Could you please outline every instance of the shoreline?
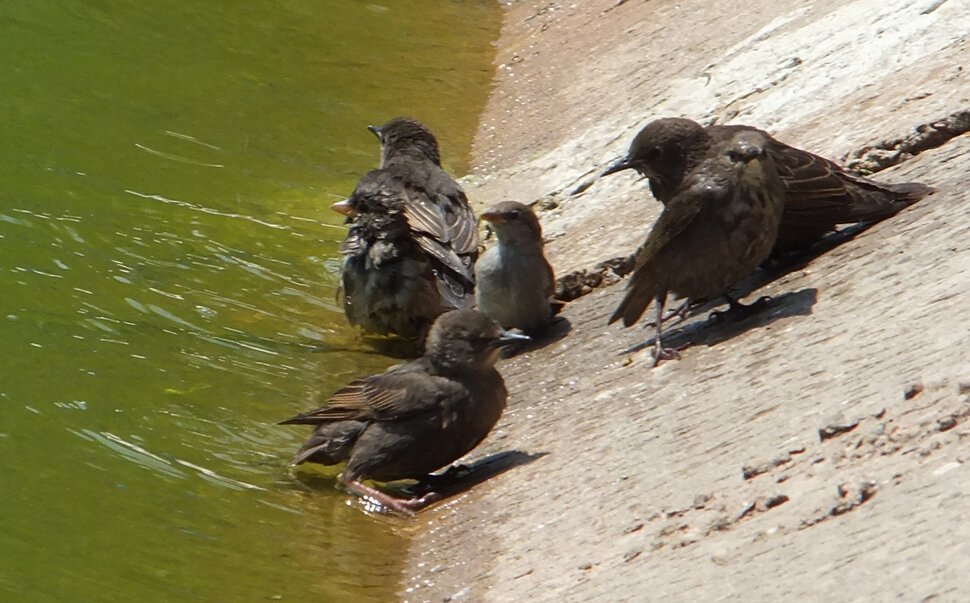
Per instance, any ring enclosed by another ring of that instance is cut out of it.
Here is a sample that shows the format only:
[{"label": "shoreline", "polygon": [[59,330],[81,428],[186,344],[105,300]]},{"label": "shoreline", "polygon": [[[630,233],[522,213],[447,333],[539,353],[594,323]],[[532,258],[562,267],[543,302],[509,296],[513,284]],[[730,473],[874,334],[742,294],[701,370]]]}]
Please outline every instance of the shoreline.
[{"label": "shoreline", "polygon": [[[469,460],[504,451],[542,454],[418,515],[400,598],[407,601],[637,600],[929,598],[955,599],[970,569],[970,540],[960,519],[970,515],[970,422],[970,353],[965,316],[970,293],[970,226],[962,218],[969,206],[970,136],[957,135],[875,175],[886,182],[921,181],[939,192],[757,290],[776,299],[767,312],[736,324],[711,324],[699,313],[673,331],[678,341],[692,342],[680,359],[651,370],[648,351],[633,351],[649,337],[649,330],[605,325],[626,284],[612,273],[562,311],[572,330],[563,339],[501,363],[511,403],[499,425]],[[659,210],[643,182],[631,177],[595,178],[605,165],[623,152],[640,126],[660,115],[756,125],[787,142],[841,162],[856,156],[891,155],[918,125],[934,134],[958,127],[939,120],[970,111],[967,34],[956,24],[970,22],[970,7],[953,2],[823,3],[790,9],[761,0],[730,9],[701,2],[591,0],[576,7],[557,2],[508,2],[498,46],[496,80],[476,137],[472,171],[463,181],[475,209],[501,200],[538,201],[550,261],[560,277],[630,253],[641,243]],[[820,440],[820,428],[847,428],[841,435]]]}]

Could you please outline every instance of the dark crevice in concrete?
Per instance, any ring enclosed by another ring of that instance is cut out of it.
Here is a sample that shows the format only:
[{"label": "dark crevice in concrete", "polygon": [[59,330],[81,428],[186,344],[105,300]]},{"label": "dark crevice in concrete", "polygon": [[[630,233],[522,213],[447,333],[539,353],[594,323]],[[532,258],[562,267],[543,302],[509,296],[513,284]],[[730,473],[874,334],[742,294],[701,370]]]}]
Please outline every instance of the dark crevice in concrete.
[{"label": "dark crevice in concrete", "polygon": [[599,263],[592,268],[579,270],[571,272],[558,278],[556,284],[556,298],[563,301],[571,301],[589,293],[594,289],[615,283],[633,270],[637,253],[626,256],[615,257]]},{"label": "dark crevice in concrete", "polygon": [[907,160],[927,150],[939,147],[955,137],[970,131],[970,109],[963,109],[943,118],[915,127],[913,132],[904,137],[883,141],[874,145],[864,147],[845,156],[842,162],[848,169],[864,174],[872,174]]}]

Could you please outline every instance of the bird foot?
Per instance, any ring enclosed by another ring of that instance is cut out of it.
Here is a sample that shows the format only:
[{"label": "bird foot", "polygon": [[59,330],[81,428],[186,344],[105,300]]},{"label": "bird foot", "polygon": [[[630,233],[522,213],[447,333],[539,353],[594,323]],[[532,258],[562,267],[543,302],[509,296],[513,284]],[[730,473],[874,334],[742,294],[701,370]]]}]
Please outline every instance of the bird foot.
[{"label": "bird foot", "polygon": [[719,321],[724,317],[739,321],[747,318],[766,309],[772,300],[771,296],[763,296],[754,302],[749,304],[743,304],[729,296],[725,296],[729,305],[729,309],[722,311],[712,311],[709,316],[709,320]]},{"label": "bird foot", "polygon": [[[661,320],[662,325],[673,326],[686,320],[688,314],[691,309],[704,301],[699,299],[697,302],[688,298],[680,305],[663,316]],[[656,321],[653,321],[645,325],[649,327],[656,327]],[[675,318],[678,320],[674,323],[668,325],[669,321]]]},{"label": "bird foot", "polygon": [[359,496],[376,502],[385,508],[396,513],[409,518],[414,516],[416,512],[443,498],[438,492],[428,492],[421,496],[407,499],[394,496],[365,484],[357,480],[349,480],[344,482],[348,489],[353,493]]},{"label": "bird foot", "polygon": [[680,360],[681,356],[679,350],[684,348],[668,348],[661,346],[658,340],[651,352],[651,354],[654,359],[653,367],[657,366],[664,360],[669,360],[673,359]]},{"label": "bird foot", "polygon": [[421,496],[409,499],[395,499],[404,510],[409,511],[411,516],[418,511],[434,503],[443,499],[443,496],[437,492],[432,491]]}]

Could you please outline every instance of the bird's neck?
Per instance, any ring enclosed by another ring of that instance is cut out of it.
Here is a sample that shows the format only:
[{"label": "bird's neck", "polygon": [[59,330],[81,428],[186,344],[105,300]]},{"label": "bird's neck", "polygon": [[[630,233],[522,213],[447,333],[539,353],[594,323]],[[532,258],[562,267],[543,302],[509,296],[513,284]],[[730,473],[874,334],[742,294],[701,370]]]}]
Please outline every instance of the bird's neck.
[{"label": "bird's neck", "polygon": [[437,150],[431,146],[419,143],[414,143],[404,148],[395,148],[383,149],[381,168],[397,161],[429,161],[440,168],[440,156]]},{"label": "bird's neck", "polygon": [[499,235],[497,247],[500,253],[507,253],[519,255],[527,254],[532,255],[541,255],[543,251],[543,244],[542,240],[529,236],[523,236],[507,235],[503,237]]}]

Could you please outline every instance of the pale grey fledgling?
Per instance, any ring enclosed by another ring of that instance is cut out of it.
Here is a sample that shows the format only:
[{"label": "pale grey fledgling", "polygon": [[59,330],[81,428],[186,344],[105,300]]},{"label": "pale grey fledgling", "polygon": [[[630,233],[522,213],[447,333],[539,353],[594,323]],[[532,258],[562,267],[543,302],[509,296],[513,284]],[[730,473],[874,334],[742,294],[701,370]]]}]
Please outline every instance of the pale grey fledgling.
[{"label": "pale grey fledgling", "polygon": [[347,465],[338,478],[352,493],[376,500],[386,507],[405,515],[411,514],[441,497],[432,492],[416,498],[400,498],[365,484],[364,480],[387,482],[410,478],[420,479],[458,459],[473,449],[486,437],[500,417],[506,405],[507,392],[503,379],[494,366],[502,346],[529,338],[521,335],[502,332],[495,322],[475,310],[458,310],[442,314],[430,328],[424,356],[381,373],[353,381],[332,395],[324,407],[285,420],[280,424],[305,424],[315,426],[314,431],[292,461],[294,465],[307,462],[331,465],[346,461]]},{"label": "pale grey fledgling", "polygon": [[489,223],[498,241],[480,255],[474,267],[476,283],[475,297],[479,310],[506,328],[517,328],[526,333],[535,334],[548,325],[561,304],[553,300],[555,285],[554,272],[544,255],[541,226],[533,211],[527,206],[518,202],[506,201],[491,206],[481,214],[481,219]]}]

